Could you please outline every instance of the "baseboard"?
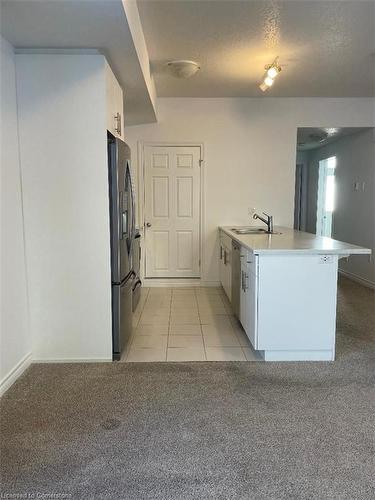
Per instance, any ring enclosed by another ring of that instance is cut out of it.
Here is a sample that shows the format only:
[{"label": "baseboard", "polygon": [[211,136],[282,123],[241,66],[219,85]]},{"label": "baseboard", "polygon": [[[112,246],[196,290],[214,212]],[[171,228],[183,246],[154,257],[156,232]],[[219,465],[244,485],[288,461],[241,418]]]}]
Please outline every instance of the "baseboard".
[{"label": "baseboard", "polygon": [[262,352],[262,356],[265,361],[278,361],[282,362],[295,361],[334,361],[335,357],[335,353],[334,350],[309,350],[305,351],[301,350],[292,351],[274,350],[266,350]]},{"label": "baseboard", "polygon": [[142,281],[143,286],[148,287],[167,287],[174,288],[179,287],[177,288],[192,287],[216,287],[220,286],[220,281],[210,281],[202,280],[198,278],[196,279],[164,279],[144,278]]},{"label": "baseboard", "polygon": [[205,287],[221,287],[221,282],[219,281],[211,281],[201,280],[200,286]]},{"label": "baseboard", "polygon": [[339,269],[339,274],[351,280],[371,289],[375,289],[375,283],[371,281],[361,277],[353,273]]},{"label": "baseboard", "polygon": [[24,356],[14,368],[1,380],[0,385],[0,397],[5,393],[22,374],[30,365],[32,360],[32,356],[30,352]]},{"label": "baseboard", "polygon": [[112,357],[108,358],[55,358],[41,359],[33,358],[32,362],[33,362],[34,365],[35,363],[40,364],[50,363],[54,364],[65,363],[100,363],[113,362]]}]

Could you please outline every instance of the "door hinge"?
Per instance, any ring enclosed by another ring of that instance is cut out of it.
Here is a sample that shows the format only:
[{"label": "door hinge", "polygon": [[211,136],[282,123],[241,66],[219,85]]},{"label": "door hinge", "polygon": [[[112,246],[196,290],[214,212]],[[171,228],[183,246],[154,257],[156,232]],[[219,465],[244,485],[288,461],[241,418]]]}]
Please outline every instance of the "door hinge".
[{"label": "door hinge", "polygon": [[203,161],[203,159],[199,159],[199,165],[201,168]]},{"label": "door hinge", "polygon": [[198,262],[200,268],[201,265],[201,260],[200,258]]}]

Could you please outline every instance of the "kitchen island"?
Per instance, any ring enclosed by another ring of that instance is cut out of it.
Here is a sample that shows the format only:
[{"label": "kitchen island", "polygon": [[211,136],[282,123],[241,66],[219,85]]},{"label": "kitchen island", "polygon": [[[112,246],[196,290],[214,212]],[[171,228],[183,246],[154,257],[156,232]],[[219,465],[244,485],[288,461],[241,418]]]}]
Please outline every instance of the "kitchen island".
[{"label": "kitchen island", "polygon": [[237,234],[235,226],[219,227],[220,237],[220,274],[222,285],[232,303],[233,308],[253,346],[266,361],[327,361],[335,359],[336,306],[337,294],[338,259],[355,254],[371,254],[371,250],[325,237],[277,226],[274,234]]}]

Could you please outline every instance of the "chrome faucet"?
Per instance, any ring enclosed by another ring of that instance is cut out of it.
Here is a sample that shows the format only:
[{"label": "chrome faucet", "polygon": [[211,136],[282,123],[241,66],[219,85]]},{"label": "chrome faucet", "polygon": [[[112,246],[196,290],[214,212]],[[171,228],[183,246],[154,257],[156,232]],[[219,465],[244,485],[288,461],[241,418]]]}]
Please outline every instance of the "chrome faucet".
[{"label": "chrome faucet", "polygon": [[258,219],[260,220],[267,225],[268,231],[267,229],[267,233],[272,234],[273,232],[273,216],[271,216],[263,212],[263,214],[268,218],[266,219],[256,213],[253,214],[253,219]]}]

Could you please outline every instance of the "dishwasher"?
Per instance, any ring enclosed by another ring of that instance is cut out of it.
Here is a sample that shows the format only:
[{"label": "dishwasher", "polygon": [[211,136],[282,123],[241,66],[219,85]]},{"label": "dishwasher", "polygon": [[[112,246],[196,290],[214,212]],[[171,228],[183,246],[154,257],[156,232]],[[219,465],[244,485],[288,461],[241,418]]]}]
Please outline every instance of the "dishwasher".
[{"label": "dishwasher", "polygon": [[236,242],[232,239],[232,276],[231,303],[233,312],[235,316],[239,319],[240,311],[240,290],[241,268],[241,246]]}]

